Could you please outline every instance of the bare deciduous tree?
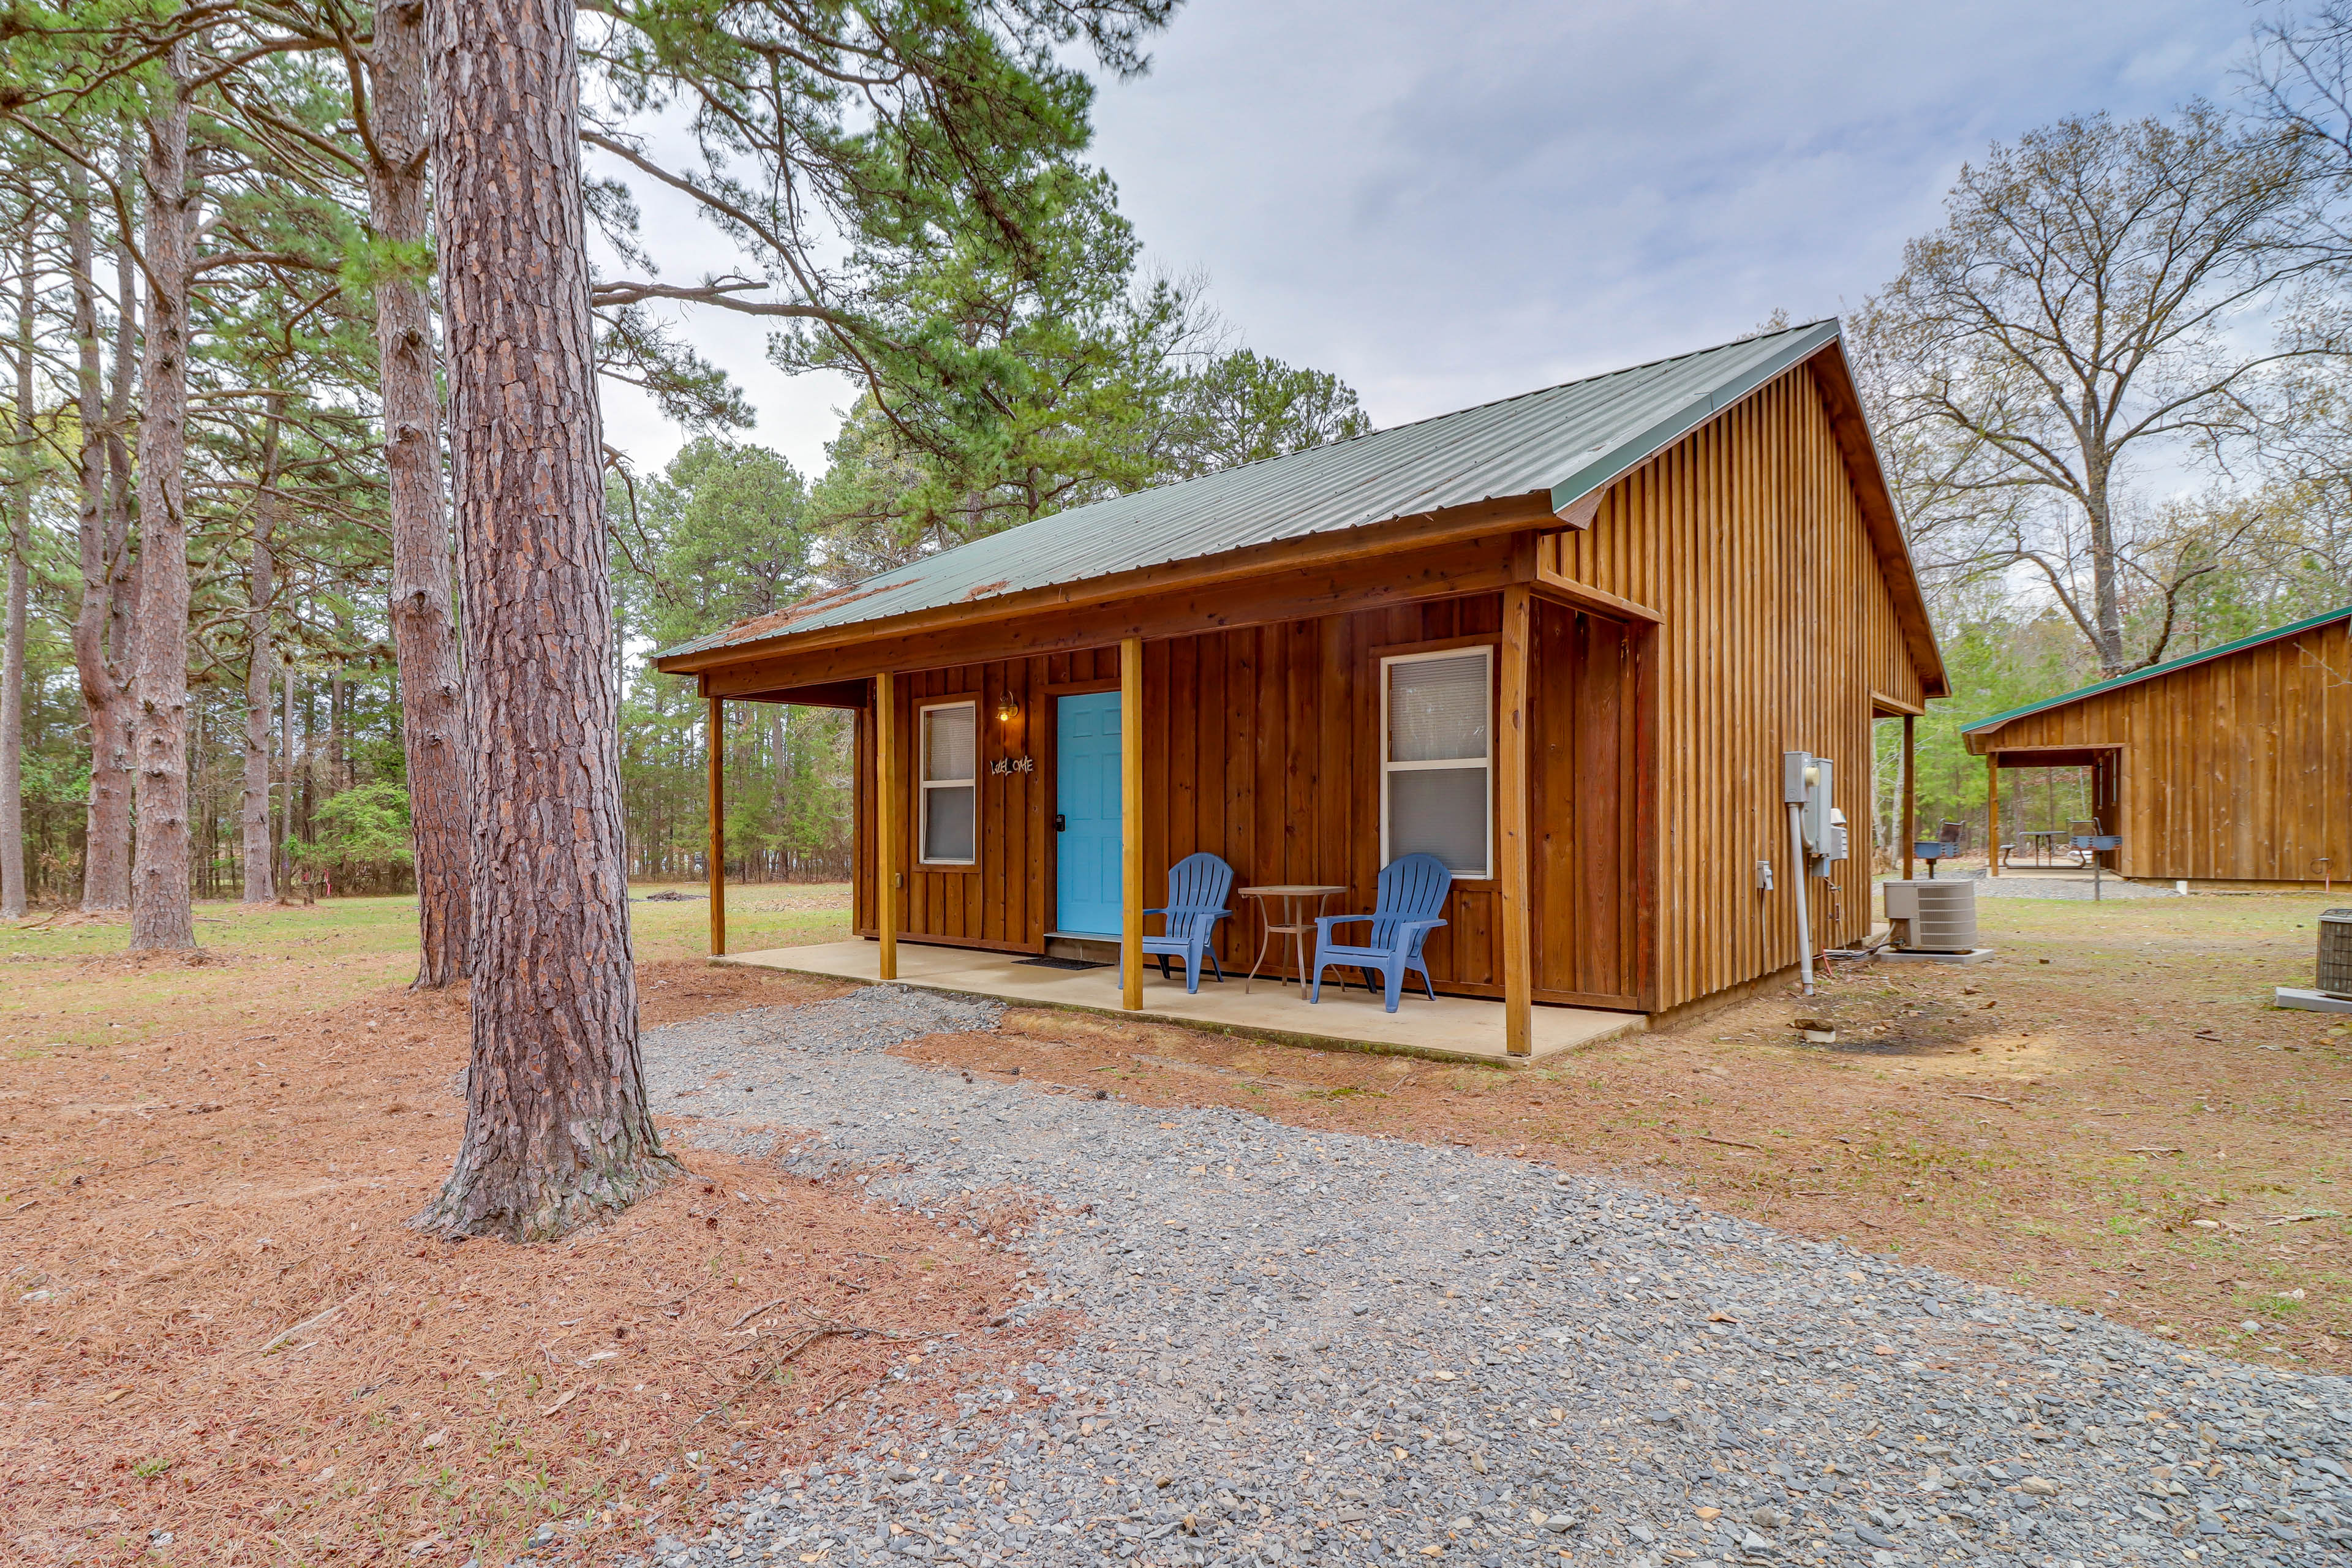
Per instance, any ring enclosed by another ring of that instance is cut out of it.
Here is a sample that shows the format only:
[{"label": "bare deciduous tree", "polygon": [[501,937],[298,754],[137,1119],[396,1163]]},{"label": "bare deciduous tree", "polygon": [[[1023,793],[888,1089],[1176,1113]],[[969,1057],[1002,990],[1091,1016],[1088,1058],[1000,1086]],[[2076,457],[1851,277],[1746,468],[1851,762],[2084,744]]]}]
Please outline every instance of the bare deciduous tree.
[{"label": "bare deciduous tree", "polygon": [[2126,615],[2133,603],[2168,604],[2210,565],[2165,527],[2138,529],[2126,496],[2133,459],[2144,453],[2220,460],[2263,429],[2266,403],[2290,367],[2329,348],[2272,328],[2291,314],[2295,289],[2327,266],[2310,237],[2311,160],[2280,138],[2246,133],[2204,105],[2192,105],[2173,121],[2065,120],[1965,168],[1948,197],[1944,227],[1906,246],[1904,274],[1869,303],[1858,325],[1865,356],[1878,367],[1876,408],[1892,445],[1914,447],[1912,510],[1956,521],[1945,552],[1955,567],[2028,565],[2039,572],[2110,676],[2162,658],[2171,621],[2160,613],[2139,647],[2127,647]]}]

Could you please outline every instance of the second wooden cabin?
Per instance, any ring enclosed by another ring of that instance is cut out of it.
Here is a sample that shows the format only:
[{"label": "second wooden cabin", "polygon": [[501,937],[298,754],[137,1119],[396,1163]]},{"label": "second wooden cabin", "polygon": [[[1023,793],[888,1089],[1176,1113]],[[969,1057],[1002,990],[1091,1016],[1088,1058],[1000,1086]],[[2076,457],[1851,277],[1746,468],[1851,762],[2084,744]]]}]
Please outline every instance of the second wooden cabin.
[{"label": "second wooden cabin", "polygon": [[[2001,771],[2079,766],[2089,773],[2091,826],[2123,841],[2102,860],[2126,878],[2237,888],[2326,888],[2352,874],[2352,605],[2261,632],[1975,721],[1961,730],[1969,752],[1986,757],[1995,875],[2000,875],[2001,839],[2019,840],[2001,808]],[[2049,823],[2042,837],[2072,825]]]}]

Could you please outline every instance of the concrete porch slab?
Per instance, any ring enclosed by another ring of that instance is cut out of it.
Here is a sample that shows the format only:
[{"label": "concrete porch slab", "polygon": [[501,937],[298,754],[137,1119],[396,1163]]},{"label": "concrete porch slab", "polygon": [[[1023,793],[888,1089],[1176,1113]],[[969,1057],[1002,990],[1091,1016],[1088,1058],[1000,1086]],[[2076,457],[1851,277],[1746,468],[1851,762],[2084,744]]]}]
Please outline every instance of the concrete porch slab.
[{"label": "concrete porch slab", "polygon": [[[1642,1015],[1538,1005],[1532,1010],[1532,1057],[1516,1059],[1505,1054],[1501,1004],[1473,998],[1409,994],[1393,1015],[1360,986],[1343,993],[1328,981],[1320,1004],[1309,1005],[1292,984],[1260,977],[1245,995],[1239,975],[1220,983],[1205,977],[1197,994],[1186,994],[1181,974],[1162,982],[1155,966],[1147,967],[1143,1011],[1127,1014],[1119,1006],[1119,984],[1116,969],[1064,970],[1022,964],[1017,955],[899,942],[898,983],[933,990],[992,997],[1012,1003],[1076,1009],[1263,1038],[1296,1046],[1519,1066],[1643,1030]],[[879,947],[874,941],[851,941],[725,955],[710,962],[774,969],[865,984],[877,983]]]}]

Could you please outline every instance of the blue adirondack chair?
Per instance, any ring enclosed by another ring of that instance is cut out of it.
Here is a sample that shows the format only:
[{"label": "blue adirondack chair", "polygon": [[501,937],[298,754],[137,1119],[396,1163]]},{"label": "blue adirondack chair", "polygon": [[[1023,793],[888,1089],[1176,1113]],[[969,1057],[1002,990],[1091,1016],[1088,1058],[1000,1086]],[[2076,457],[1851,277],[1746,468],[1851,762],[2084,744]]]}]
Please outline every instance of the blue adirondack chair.
[{"label": "blue adirondack chair", "polygon": [[1163,979],[1170,977],[1170,958],[1181,958],[1185,964],[1188,994],[1197,994],[1202,961],[1205,957],[1221,983],[1224,978],[1212,943],[1216,925],[1231,912],[1225,906],[1234,874],[1230,865],[1213,854],[1200,851],[1178,862],[1170,871],[1170,905],[1142,910],[1144,916],[1163,916],[1163,934],[1144,934],[1140,948],[1147,958],[1158,956]]},{"label": "blue adirondack chair", "polygon": [[[1375,970],[1384,978],[1386,1011],[1397,1012],[1406,972],[1419,972],[1430,1000],[1436,999],[1421,952],[1428,932],[1448,923],[1438,916],[1450,891],[1451,874],[1436,857],[1411,853],[1390,863],[1380,874],[1373,914],[1318,917],[1311,1002],[1318,1002],[1323,971],[1332,966],[1361,968],[1369,990]],[[1371,932],[1363,946],[1335,943],[1331,931],[1338,925],[1369,921]]]}]

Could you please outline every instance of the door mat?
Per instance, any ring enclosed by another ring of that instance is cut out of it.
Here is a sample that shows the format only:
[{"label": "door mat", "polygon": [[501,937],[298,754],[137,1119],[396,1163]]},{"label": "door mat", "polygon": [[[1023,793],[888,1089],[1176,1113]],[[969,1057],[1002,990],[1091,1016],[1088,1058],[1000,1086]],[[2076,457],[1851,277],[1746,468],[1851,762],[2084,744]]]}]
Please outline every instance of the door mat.
[{"label": "door mat", "polygon": [[1037,957],[1015,962],[1019,964],[1070,971],[1081,971],[1115,966],[1107,963],[1059,957]]}]

